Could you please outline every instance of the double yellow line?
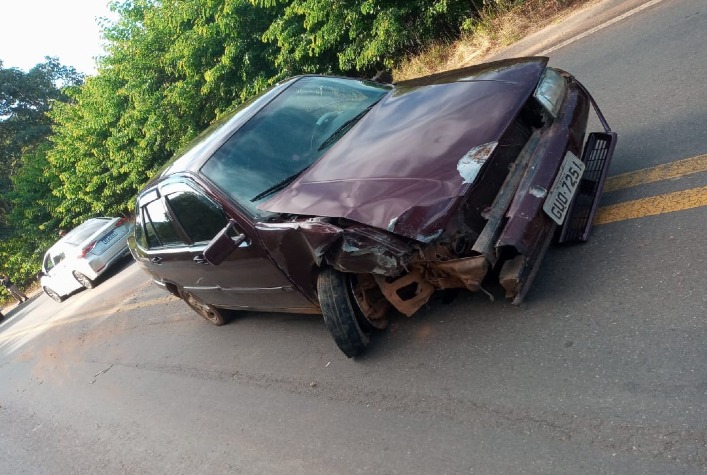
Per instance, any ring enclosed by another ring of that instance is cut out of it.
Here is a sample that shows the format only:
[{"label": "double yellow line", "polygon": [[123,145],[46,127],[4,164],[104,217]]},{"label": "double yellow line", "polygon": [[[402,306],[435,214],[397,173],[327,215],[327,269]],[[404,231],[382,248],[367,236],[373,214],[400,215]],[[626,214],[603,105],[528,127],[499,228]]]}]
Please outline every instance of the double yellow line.
[{"label": "double yellow line", "polygon": [[[619,221],[707,206],[707,186],[700,187],[606,206],[598,209],[593,224],[598,225]],[[604,188],[605,193],[649,183],[672,179],[677,179],[692,174],[707,171],[707,154],[697,156],[667,164],[610,177],[606,182]]]}]

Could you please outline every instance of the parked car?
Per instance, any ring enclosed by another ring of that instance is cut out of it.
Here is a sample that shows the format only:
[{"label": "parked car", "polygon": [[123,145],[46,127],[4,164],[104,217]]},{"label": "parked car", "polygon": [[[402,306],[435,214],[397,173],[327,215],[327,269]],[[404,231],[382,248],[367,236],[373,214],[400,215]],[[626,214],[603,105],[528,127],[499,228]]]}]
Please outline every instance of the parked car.
[{"label": "parked car", "polygon": [[127,239],[133,233],[134,225],[125,217],[97,217],[86,221],[60,238],[45,254],[40,275],[40,281],[44,292],[53,299],[60,302],[67,296],[81,288],[91,289],[97,284],[97,280],[114,264],[130,254],[127,244]]},{"label": "parked car", "polygon": [[[438,289],[480,290],[485,283],[496,278],[516,304],[524,298],[544,253],[554,236],[560,241],[586,240],[616,139],[588,91],[570,73],[547,67],[547,58],[537,57],[501,61],[392,84],[347,78],[307,75],[283,81],[211,127],[185,148],[137,196],[135,235],[129,241],[133,256],[158,284],[181,298],[199,314],[218,326],[226,321],[225,309],[321,314],[337,345],[350,358],[365,349],[372,331],[385,328],[390,314],[414,315]],[[605,130],[585,136],[590,108],[594,109]]]}]

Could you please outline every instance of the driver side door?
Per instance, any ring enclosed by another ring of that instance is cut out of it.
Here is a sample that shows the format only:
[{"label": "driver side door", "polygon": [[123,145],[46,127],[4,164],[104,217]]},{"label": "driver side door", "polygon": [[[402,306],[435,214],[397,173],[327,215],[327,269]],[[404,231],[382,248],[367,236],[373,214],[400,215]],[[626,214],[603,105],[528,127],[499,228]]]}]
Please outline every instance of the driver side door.
[{"label": "driver side door", "polygon": [[[146,251],[147,263],[152,273],[187,290],[204,301],[215,306],[235,309],[300,311],[312,308],[312,304],[297,290],[290,281],[275,265],[259,242],[250,236],[243,225],[236,231],[246,234],[246,238],[220,265],[211,265],[203,256],[204,250],[211,240],[228,224],[229,220],[222,207],[194,185],[179,182],[163,186],[160,191],[160,198],[144,206],[147,242],[157,242],[149,233],[173,234],[171,245],[151,248]],[[163,223],[151,227],[157,214]]]}]

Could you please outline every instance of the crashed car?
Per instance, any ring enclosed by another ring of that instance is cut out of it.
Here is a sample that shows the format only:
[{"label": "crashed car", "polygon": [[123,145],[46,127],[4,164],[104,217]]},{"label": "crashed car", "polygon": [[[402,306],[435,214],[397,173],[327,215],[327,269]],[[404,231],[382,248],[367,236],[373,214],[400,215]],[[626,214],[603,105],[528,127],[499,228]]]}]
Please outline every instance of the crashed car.
[{"label": "crashed car", "polygon": [[[530,287],[544,253],[553,239],[563,242],[586,240],[617,139],[586,88],[570,74],[547,66],[548,58],[534,57],[500,61],[391,84],[347,78],[311,75],[299,76],[280,83],[218,122],[189,144],[137,196],[135,232],[129,243],[133,256],[157,284],[181,298],[199,314],[218,326],[226,322],[225,309],[321,314],[338,347],[350,358],[365,350],[371,332],[385,328],[392,314],[414,315],[437,291],[451,289],[482,290],[482,285],[497,280],[514,303],[520,303]],[[594,110],[604,130],[585,136],[590,109]]]}]

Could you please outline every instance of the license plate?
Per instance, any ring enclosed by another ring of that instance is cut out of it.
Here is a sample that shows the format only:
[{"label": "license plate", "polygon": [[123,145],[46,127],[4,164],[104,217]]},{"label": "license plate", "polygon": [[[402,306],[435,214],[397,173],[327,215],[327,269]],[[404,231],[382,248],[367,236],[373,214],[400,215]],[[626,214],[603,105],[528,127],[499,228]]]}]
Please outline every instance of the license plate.
[{"label": "license plate", "polygon": [[109,234],[105,235],[100,241],[101,243],[106,244],[110,243],[116,236],[116,234],[117,234],[115,230],[112,230]]},{"label": "license plate", "polygon": [[584,163],[572,153],[568,152],[565,157],[555,180],[543,205],[543,209],[549,217],[555,221],[558,225],[562,225],[583,174],[585,167]]}]

